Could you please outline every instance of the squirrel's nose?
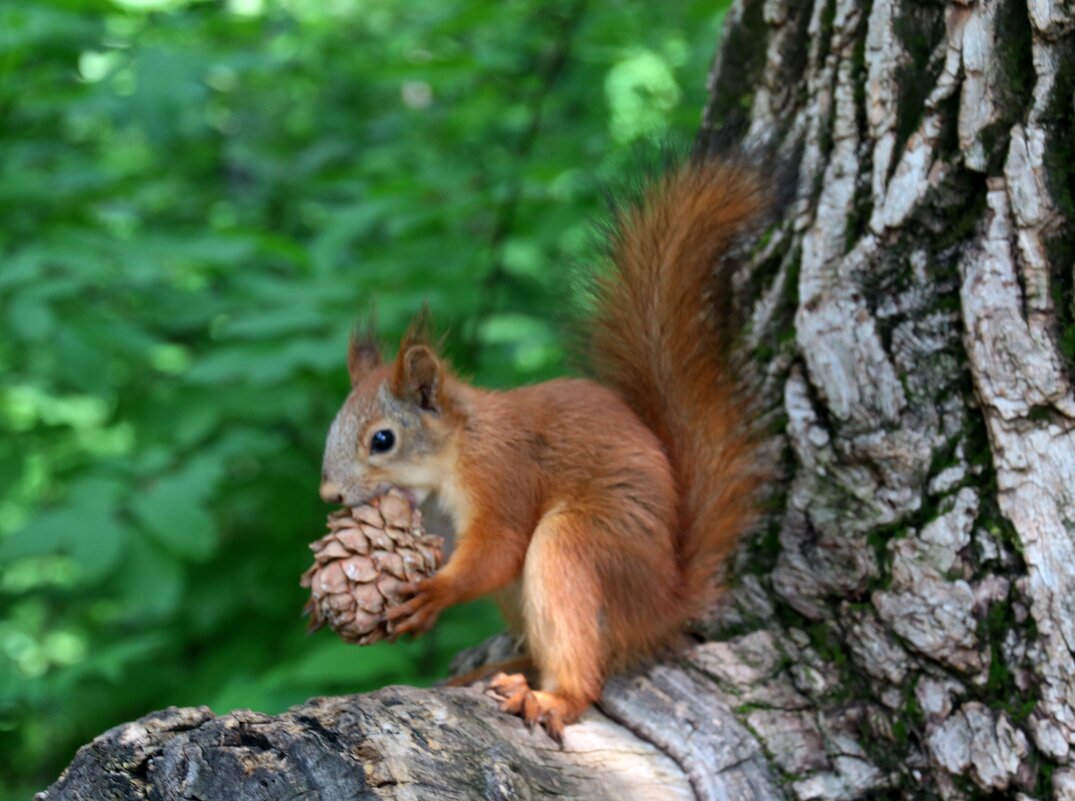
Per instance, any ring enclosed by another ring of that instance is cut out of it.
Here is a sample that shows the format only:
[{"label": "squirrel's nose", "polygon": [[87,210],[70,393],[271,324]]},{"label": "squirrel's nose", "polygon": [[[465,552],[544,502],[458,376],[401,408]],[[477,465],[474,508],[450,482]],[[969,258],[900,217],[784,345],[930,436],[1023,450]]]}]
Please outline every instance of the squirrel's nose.
[{"label": "squirrel's nose", "polygon": [[331,504],[339,504],[343,502],[343,496],[341,491],[338,486],[330,482],[325,482],[320,485],[320,496],[324,502]]}]

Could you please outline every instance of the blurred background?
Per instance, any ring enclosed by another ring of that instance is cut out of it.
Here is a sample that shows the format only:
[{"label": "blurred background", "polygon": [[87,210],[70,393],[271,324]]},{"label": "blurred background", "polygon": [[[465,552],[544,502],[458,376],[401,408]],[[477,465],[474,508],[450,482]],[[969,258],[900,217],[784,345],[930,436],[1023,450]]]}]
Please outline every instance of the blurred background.
[{"label": "blurred background", "polygon": [[323,436],[346,391],[345,342],[355,318],[375,298],[385,341],[397,339],[412,312],[428,299],[455,366],[481,384],[500,387],[539,380],[567,370],[561,321],[572,294],[566,267],[591,258],[604,185],[621,183],[655,141],[689,142],[698,121],[725,1],[577,0],[0,0],[0,799],[24,799],[53,781],[78,746],[107,728],[163,706],[209,704],[218,714],[242,706],[272,713],[316,695],[356,692],[396,682],[428,684],[442,676],[451,654],[499,629],[497,611],[483,602],[452,610],[424,640],[365,648],[344,645],[328,631],[306,635],[298,577],[311,560],[306,544],[321,534],[325,511],[316,493]]}]

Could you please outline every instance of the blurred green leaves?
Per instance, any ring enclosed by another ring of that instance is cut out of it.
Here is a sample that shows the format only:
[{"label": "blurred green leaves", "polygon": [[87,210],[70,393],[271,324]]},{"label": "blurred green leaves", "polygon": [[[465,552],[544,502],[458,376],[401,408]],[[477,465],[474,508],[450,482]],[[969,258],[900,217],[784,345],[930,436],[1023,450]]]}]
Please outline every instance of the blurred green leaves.
[{"label": "blurred green leaves", "polygon": [[647,3],[636,0],[484,3],[477,0],[41,0],[0,3],[0,607],[0,798],[23,798],[53,780],[78,745],[109,726],[169,704],[209,704],[219,711],[246,705],[273,712],[312,695],[368,690],[389,682],[429,682],[441,675],[450,655],[500,626],[488,603],[451,610],[426,640],[362,649],[346,646],[327,632],[305,636],[297,581],[324,520],[317,489],[323,435],[346,391],[346,339],[355,318],[375,305],[387,348],[428,300],[454,365],[483,385],[506,386],[545,379],[564,371],[564,323],[572,297],[566,269],[592,256],[591,220],[601,212],[600,188],[631,170],[638,143],[668,136],[688,139],[697,123],[723,2]]},{"label": "blurred green leaves", "polygon": [[115,515],[116,501],[122,488],[118,482],[91,476],[80,480],[71,487],[63,504],[47,509],[31,519],[30,523],[0,543],[0,557],[6,561],[28,556],[57,553],[68,554],[85,582],[92,582],[101,578],[115,568],[129,537],[128,527]]}]

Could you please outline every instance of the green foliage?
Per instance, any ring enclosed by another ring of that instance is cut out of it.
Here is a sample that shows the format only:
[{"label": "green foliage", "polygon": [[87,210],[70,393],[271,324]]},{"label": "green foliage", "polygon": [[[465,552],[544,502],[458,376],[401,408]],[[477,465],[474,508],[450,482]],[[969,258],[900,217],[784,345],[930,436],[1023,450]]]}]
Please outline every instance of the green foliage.
[{"label": "green foliage", "polygon": [[304,599],[297,582],[325,514],[316,492],[323,435],[346,390],[344,350],[353,320],[375,302],[382,332],[391,341],[427,298],[457,367],[485,385],[505,386],[544,378],[563,371],[564,265],[587,258],[602,184],[626,171],[639,140],[690,137],[704,101],[705,78],[724,3],[568,2],[209,0],[42,0],[0,4],[0,215],[0,432],[0,797],[24,797],[52,780],[78,745],[107,727],[168,704],[208,704],[218,711],[245,706],[273,712],[313,695],[367,690],[391,682],[428,683],[442,674],[449,655],[499,627],[488,603],[452,610],[424,641],[357,649],[324,632],[308,638],[299,615]]}]

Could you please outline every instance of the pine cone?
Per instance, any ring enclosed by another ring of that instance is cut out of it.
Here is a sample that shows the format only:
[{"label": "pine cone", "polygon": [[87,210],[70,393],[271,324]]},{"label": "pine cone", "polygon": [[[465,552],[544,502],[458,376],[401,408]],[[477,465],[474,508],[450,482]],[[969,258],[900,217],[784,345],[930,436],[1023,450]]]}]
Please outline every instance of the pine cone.
[{"label": "pine cone", "polygon": [[309,546],[315,555],[315,563],[301,576],[301,586],[312,590],[304,611],[311,616],[309,628],[312,632],[326,623],[346,641],[364,645],[394,637],[384,618],[385,610],[404,601],[399,591],[400,585],[432,576],[443,559],[443,538],[423,533],[420,514],[401,491],[395,489],[362,505],[330,513],[328,520],[329,533]]}]

